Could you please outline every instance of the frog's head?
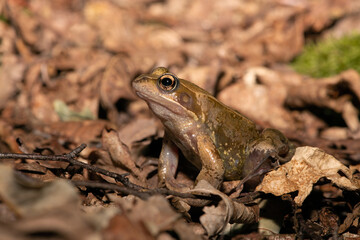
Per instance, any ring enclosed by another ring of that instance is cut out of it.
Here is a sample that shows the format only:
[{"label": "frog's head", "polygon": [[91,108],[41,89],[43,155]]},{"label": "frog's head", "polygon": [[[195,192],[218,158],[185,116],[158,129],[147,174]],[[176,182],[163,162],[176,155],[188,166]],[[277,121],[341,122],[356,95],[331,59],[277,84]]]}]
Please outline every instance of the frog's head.
[{"label": "frog's head", "polygon": [[137,95],[141,98],[146,101],[153,113],[162,120],[169,121],[169,120],[176,124],[176,122],[192,119],[197,120],[201,118],[203,110],[202,105],[203,99],[204,99],[211,95],[204,90],[188,81],[179,78],[175,75],[169,72],[167,68],[162,67],[158,67],[148,74],[143,74],[132,81],[132,85]]}]

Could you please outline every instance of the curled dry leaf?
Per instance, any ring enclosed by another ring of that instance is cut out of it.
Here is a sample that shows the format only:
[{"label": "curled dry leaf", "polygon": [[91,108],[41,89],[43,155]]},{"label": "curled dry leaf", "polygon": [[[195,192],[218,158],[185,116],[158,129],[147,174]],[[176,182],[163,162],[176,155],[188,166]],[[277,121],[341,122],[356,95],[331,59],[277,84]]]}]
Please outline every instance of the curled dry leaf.
[{"label": "curled dry leaf", "polygon": [[131,156],[129,149],[120,139],[118,134],[117,131],[113,130],[109,130],[104,129],[102,133],[102,142],[104,147],[109,153],[113,164],[117,167],[125,168],[125,169],[130,171],[135,177],[145,182],[145,176],[143,176],[141,172],[137,167]]},{"label": "curled dry leaf", "polygon": [[248,207],[241,203],[235,202],[225,194],[215,188],[206,181],[204,180],[200,180],[194,189],[190,190],[189,193],[198,194],[202,195],[205,194],[210,194],[215,195],[221,197],[222,200],[217,207],[213,206],[208,207],[204,207],[205,214],[200,217],[200,221],[209,236],[213,236],[220,233],[224,230],[228,223],[232,222],[243,223],[252,223],[257,221],[259,214],[256,208]]},{"label": "curled dry leaf", "polygon": [[258,191],[262,191],[266,193],[271,193],[277,196],[292,192],[298,191],[298,196],[296,196],[294,200],[297,205],[301,206],[306,197],[311,193],[313,185],[321,178],[326,177],[340,188],[352,191],[359,189],[360,186],[358,182],[352,180],[352,173],[349,168],[348,168],[339,161],[319,148],[310,147],[306,146],[297,148],[292,160],[282,166],[278,169],[267,174],[260,185],[255,189]]}]

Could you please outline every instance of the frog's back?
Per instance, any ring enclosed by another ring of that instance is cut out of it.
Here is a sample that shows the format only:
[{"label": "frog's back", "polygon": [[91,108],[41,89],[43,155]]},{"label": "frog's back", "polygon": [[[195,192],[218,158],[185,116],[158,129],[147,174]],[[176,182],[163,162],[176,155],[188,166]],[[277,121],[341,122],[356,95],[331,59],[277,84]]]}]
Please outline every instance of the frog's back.
[{"label": "frog's back", "polygon": [[241,173],[244,162],[247,155],[246,149],[249,143],[250,143],[259,137],[259,133],[256,129],[256,126],[253,122],[236,111],[226,106],[210,96],[206,102],[208,106],[203,106],[209,110],[203,112],[206,112],[203,120],[208,132],[217,148],[224,164],[225,170],[225,179],[230,180],[240,179]]}]

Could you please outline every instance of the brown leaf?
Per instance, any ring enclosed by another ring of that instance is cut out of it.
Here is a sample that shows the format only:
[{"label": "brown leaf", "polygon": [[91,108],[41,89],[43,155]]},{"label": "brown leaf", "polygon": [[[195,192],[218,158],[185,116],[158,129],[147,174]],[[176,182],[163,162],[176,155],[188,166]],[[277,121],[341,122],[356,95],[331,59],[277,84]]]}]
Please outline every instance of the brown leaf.
[{"label": "brown leaf", "polygon": [[111,239],[112,240],[125,240],[142,239],[146,240],[155,239],[146,229],[141,222],[132,222],[127,215],[123,214],[118,214],[111,219],[108,227],[103,232],[105,240]]},{"label": "brown leaf", "polygon": [[[342,233],[346,231],[352,224],[358,225],[354,227],[357,227],[358,228],[360,224],[359,222],[360,218],[360,204],[357,204],[353,210],[352,213],[348,213],[345,220],[344,220],[343,224],[341,224],[338,230],[339,233]],[[354,222],[357,220],[357,223]]]},{"label": "brown leaf", "polygon": [[[298,196],[294,199],[296,204],[301,205],[305,199],[310,193],[314,184],[322,177],[326,177],[339,187],[351,191],[359,189],[358,183],[352,180],[352,174],[349,168],[348,168],[332,156],[327,154],[320,149],[311,147],[297,147],[294,157],[289,162],[283,165],[278,169],[267,174],[265,176],[261,184],[255,189],[258,191],[262,191],[266,193],[271,193],[277,196],[296,191],[298,191]],[[346,176],[342,176],[343,173]]]},{"label": "brown leaf", "polygon": [[45,131],[56,135],[60,138],[65,138],[72,141],[76,143],[82,143],[86,142],[93,141],[99,138],[104,127],[108,125],[109,123],[105,121],[101,120],[86,120],[88,121],[55,122],[49,125],[45,126]]},{"label": "brown leaf", "polygon": [[224,89],[219,93],[218,97],[220,101],[244,114],[253,120],[262,123],[262,125],[269,125],[281,129],[291,129],[296,126],[294,120],[288,111],[284,109],[283,105],[287,95],[287,91],[282,78],[280,78],[279,73],[269,69],[261,67],[249,69],[243,78],[243,81],[240,81]]},{"label": "brown leaf", "polygon": [[119,135],[115,130],[106,130],[104,129],[102,133],[102,140],[103,146],[109,153],[111,157],[112,162],[115,167],[120,167],[130,171],[131,173],[142,181],[145,181],[145,176],[143,176],[140,170],[139,170],[131,156],[130,152],[127,146],[120,140]]},{"label": "brown leaf", "polygon": [[208,235],[211,236],[221,233],[229,222],[246,223],[252,223],[258,221],[258,212],[252,208],[248,207],[241,203],[237,203],[233,201],[225,194],[216,189],[207,182],[208,181],[200,180],[193,190],[188,191],[189,193],[198,194],[210,194],[219,196],[222,200],[217,207],[212,206],[208,207],[204,207],[205,214],[200,217],[200,221],[203,226],[206,230]]},{"label": "brown leaf", "polygon": [[4,165],[0,165],[0,194],[4,202],[14,210],[19,216],[26,217],[40,215],[50,211],[53,211],[62,207],[71,207],[78,204],[79,200],[76,192],[73,186],[72,186],[65,180],[56,180],[46,184],[23,175],[16,174],[10,167]]},{"label": "brown leaf", "polygon": [[137,198],[133,196],[126,196],[128,197],[114,199],[121,207],[126,213],[126,217],[131,221],[134,226],[140,224],[145,227],[146,231],[155,237],[159,238],[160,236],[165,237],[169,237],[169,232],[174,232],[181,239],[201,239],[199,235],[195,235],[191,225],[181,218],[180,214],[175,212],[173,208],[170,205],[167,199],[160,195],[156,195],[151,197],[145,201]]},{"label": "brown leaf", "polygon": [[155,119],[154,118],[148,119],[138,118],[133,121],[132,121],[128,124],[122,127],[122,128],[119,132],[119,137],[126,145],[131,147],[133,144],[137,142],[151,137],[156,136],[156,135],[158,131],[158,125]]},{"label": "brown leaf", "polygon": [[25,163],[19,163],[15,165],[15,169],[21,171],[32,172],[40,174],[45,174],[47,170],[46,168],[42,166],[35,162],[31,162],[33,163],[29,163],[23,164]]},{"label": "brown leaf", "polygon": [[25,66],[23,62],[14,55],[7,55],[2,57],[2,61],[3,63],[0,74],[0,87],[1,91],[0,100],[0,109],[2,109],[8,101],[11,98],[15,95],[18,90],[17,84],[20,82],[23,77],[25,69]]}]

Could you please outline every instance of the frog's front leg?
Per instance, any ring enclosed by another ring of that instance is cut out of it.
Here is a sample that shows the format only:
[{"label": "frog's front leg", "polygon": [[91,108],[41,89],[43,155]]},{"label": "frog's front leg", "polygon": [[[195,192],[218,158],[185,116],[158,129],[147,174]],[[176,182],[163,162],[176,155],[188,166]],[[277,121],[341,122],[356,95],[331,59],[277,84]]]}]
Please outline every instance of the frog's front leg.
[{"label": "frog's front leg", "polygon": [[[201,170],[196,179],[195,184],[201,180],[205,180],[218,189],[223,180],[224,172],[223,162],[221,158],[217,151],[215,146],[207,136],[197,136],[198,153],[200,160],[202,164]],[[179,155],[177,146],[170,140],[165,133],[162,149],[159,160],[158,173],[160,186],[166,185],[168,189],[180,192],[185,192],[191,189],[190,188],[175,181],[175,175],[177,168]]]},{"label": "frog's front leg", "polygon": [[177,146],[170,140],[166,133],[163,139],[163,143],[161,153],[159,158],[158,171],[159,182],[159,186],[163,187],[164,186],[171,190],[180,192],[184,192],[190,189],[190,188],[176,182],[175,177],[176,172],[178,164],[179,154],[179,150]]},{"label": "frog's front leg", "polygon": [[196,179],[195,184],[201,180],[205,180],[211,184],[214,188],[218,189],[223,181],[225,171],[223,162],[218,152],[216,147],[209,137],[202,135],[197,136],[198,149],[200,158],[202,165],[202,167]]}]

